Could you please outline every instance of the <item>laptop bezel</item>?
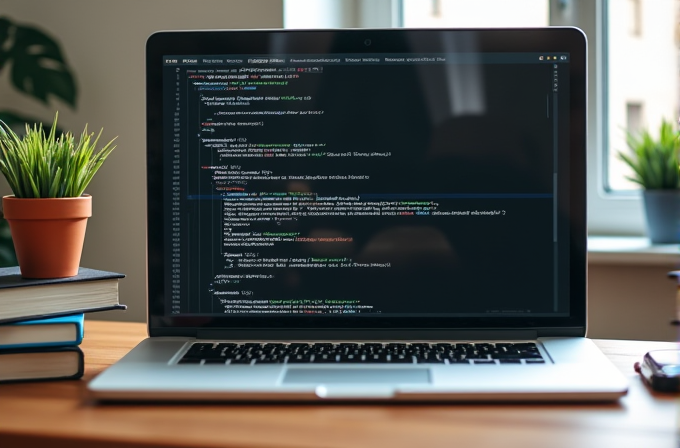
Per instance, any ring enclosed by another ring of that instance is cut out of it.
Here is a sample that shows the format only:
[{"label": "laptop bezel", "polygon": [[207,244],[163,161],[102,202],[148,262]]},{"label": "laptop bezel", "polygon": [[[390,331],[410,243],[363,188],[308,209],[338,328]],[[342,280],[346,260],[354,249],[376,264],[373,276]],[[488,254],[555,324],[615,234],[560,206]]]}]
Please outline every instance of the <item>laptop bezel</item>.
[{"label": "laptop bezel", "polygon": [[[167,31],[155,33],[148,38],[146,50],[147,150],[147,296],[149,335],[154,336],[194,336],[207,333],[217,335],[223,330],[227,332],[256,329],[278,332],[301,334],[318,331],[336,331],[346,338],[369,331],[394,335],[407,329],[410,337],[416,337],[420,329],[424,335],[436,331],[464,331],[474,334],[490,330],[531,330],[538,336],[581,336],[585,334],[586,320],[586,267],[587,253],[585,168],[586,164],[586,70],[587,64],[586,39],[582,31],[572,27],[551,27],[524,29],[461,29],[453,30],[433,29],[347,30],[235,30]],[[312,317],[287,316],[283,317],[212,317],[170,316],[165,310],[163,220],[163,137],[162,56],[182,54],[267,54],[284,41],[289,53],[319,54],[329,40],[334,42],[332,53],[359,53],[367,51],[364,40],[371,39],[371,52],[397,52],[405,50],[399,43],[406,33],[433,40],[438,33],[473,33],[476,39],[483,42],[485,51],[565,52],[570,54],[570,102],[569,195],[569,223],[570,317],[467,317],[463,318],[421,317],[370,317],[352,318],[316,316]]]}]

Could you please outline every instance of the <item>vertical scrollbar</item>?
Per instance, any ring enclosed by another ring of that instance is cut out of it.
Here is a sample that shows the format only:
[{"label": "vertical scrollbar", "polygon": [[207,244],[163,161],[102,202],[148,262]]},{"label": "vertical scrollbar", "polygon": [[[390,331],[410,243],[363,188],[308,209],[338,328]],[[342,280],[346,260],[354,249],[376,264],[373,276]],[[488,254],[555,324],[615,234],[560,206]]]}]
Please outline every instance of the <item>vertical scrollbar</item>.
[{"label": "vertical scrollbar", "polygon": [[559,197],[558,193],[559,189],[558,183],[559,163],[558,153],[559,146],[558,135],[559,131],[558,114],[558,90],[557,65],[555,63],[553,75],[553,99],[552,103],[553,111],[552,117],[553,121],[553,249],[553,254],[554,260],[553,265],[554,269],[553,280],[554,287],[553,300],[554,311],[557,312],[559,303],[558,299],[559,287],[559,269],[560,271],[558,252],[559,252],[558,235],[559,228],[558,227]]},{"label": "vertical scrollbar", "polygon": [[558,242],[558,178],[556,171],[553,175],[553,271],[553,283],[554,287],[553,298],[553,311],[557,313],[558,309],[559,277],[558,253],[559,249]]},{"label": "vertical scrollbar", "polygon": [[558,174],[559,170],[558,163],[559,165],[558,155],[559,143],[558,135],[559,131],[558,114],[558,104],[557,92],[554,90],[552,103],[553,111],[553,190],[553,239],[554,243],[557,243],[558,237],[558,226],[557,222],[558,214]]},{"label": "vertical scrollbar", "polygon": [[553,175],[553,234],[553,242],[556,243],[558,242],[558,192],[558,177],[556,172]]}]

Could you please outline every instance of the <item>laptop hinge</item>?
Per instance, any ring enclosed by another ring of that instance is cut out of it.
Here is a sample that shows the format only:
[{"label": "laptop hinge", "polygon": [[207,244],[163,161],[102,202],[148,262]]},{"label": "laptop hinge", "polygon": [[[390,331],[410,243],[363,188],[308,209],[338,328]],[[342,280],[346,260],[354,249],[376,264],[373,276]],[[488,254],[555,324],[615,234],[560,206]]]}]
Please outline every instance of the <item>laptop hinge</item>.
[{"label": "laptop hinge", "polygon": [[411,329],[392,329],[388,330],[374,329],[311,329],[307,330],[297,329],[236,329],[220,330],[213,329],[209,330],[198,330],[196,337],[200,339],[251,340],[355,340],[360,341],[383,340],[485,340],[532,340],[538,337],[537,331],[524,329],[520,330],[507,329],[487,330],[445,330],[429,329],[425,330]]}]

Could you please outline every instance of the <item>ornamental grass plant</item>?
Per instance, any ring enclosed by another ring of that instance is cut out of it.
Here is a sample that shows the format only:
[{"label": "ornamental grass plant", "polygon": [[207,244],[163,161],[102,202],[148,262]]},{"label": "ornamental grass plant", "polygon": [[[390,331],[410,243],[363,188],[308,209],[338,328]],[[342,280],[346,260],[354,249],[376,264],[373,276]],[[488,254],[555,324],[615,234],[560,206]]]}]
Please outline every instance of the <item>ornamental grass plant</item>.
[{"label": "ornamental grass plant", "polygon": [[671,122],[663,120],[659,129],[658,137],[653,136],[649,131],[645,130],[638,134],[627,132],[627,143],[630,153],[619,153],[619,157],[633,170],[633,175],[626,178],[636,183],[646,190],[667,190],[680,188],[680,164],[679,160],[680,144],[680,137]]},{"label": "ornamental grass plant", "polygon": [[18,135],[4,122],[0,121],[0,170],[7,180],[15,198],[64,198],[81,196],[93,177],[109,155],[115,149],[114,138],[98,150],[97,148],[103,129],[95,136],[87,131],[87,125],[77,141],[73,133],[69,132],[57,134],[58,111],[49,133],[44,132],[42,124],[26,125],[26,133],[22,136]]}]

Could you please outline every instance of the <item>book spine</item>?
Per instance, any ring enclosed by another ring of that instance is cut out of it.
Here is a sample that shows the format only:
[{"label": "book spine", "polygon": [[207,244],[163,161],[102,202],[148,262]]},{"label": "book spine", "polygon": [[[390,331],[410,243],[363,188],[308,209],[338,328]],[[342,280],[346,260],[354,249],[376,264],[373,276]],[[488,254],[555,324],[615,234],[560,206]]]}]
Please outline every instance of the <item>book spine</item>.
[{"label": "book spine", "polygon": [[[0,323],[0,331],[3,331],[3,327],[8,328],[10,331],[29,332],[33,331],[34,325],[42,326],[59,325],[73,325],[74,329],[73,334],[75,335],[73,339],[57,340],[48,340],[19,343],[0,343],[0,349],[0,350],[11,349],[20,349],[44,347],[77,346],[81,344],[84,336],[84,314],[68,316],[58,318],[49,318],[42,320],[33,320],[29,321],[2,325]],[[0,334],[0,342],[4,339]]]},{"label": "book spine", "polygon": [[67,351],[76,352],[78,361],[75,369],[72,374],[61,376],[13,379],[0,379],[0,384],[24,382],[49,381],[58,380],[80,379],[84,373],[84,355],[81,349],[75,345],[71,347],[59,347],[43,349],[14,349],[0,350],[0,364],[2,361],[2,356],[7,354],[20,353],[32,353],[38,356],[42,353],[52,352]]}]

